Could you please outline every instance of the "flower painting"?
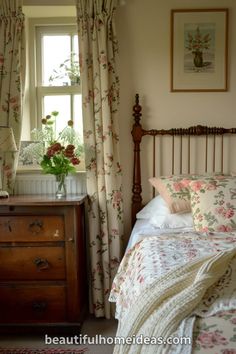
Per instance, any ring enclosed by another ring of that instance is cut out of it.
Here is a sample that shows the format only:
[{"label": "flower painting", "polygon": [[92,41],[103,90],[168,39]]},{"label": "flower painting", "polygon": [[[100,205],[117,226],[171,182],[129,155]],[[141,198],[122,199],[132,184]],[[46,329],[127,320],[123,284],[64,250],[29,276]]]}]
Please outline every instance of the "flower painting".
[{"label": "flower painting", "polygon": [[203,23],[197,24],[185,23],[184,26],[184,45],[185,49],[184,56],[184,73],[193,72],[197,73],[202,72],[214,72],[215,68],[215,23]]},{"label": "flower painting", "polygon": [[228,87],[228,67],[227,63],[228,55],[228,9],[218,8],[213,9],[176,9],[171,11],[171,92],[204,92],[227,91]]}]

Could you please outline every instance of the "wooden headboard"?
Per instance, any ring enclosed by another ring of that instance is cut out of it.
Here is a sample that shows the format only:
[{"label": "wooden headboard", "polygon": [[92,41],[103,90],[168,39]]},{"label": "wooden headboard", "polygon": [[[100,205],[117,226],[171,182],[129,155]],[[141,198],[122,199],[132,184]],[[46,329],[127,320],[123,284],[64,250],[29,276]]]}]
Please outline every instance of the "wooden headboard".
[{"label": "wooden headboard", "polygon": [[199,125],[186,128],[158,129],[160,130],[153,129],[149,130],[144,130],[141,124],[142,108],[139,102],[139,95],[136,93],[135,100],[135,104],[133,107],[134,124],[133,125],[132,134],[134,146],[133,184],[132,187],[132,225],[135,223],[137,213],[142,207],[142,196],[141,173],[140,147],[143,136],[153,136],[153,176],[155,176],[156,166],[156,137],[161,136],[168,135],[172,137],[171,150],[172,151],[171,156],[172,165],[171,174],[174,174],[175,154],[175,137],[180,137],[180,163],[179,172],[182,173],[183,161],[183,146],[182,141],[184,136],[186,136],[188,141],[187,162],[187,173],[190,173],[191,158],[190,157],[191,143],[190,145],[191,136],[205,136],[205,172],[208,172],[209,153],[208,148],[208,137],[213,135],[212,162],[213,172],[215,172],[216,160],[216,136],[220,136],[220,149],[221,151],[220,172],[223,172],[224,164],[224,135],[229,134],[236,134],[236,128],[230,128],[230,129],[219,127],[211,127]]}]

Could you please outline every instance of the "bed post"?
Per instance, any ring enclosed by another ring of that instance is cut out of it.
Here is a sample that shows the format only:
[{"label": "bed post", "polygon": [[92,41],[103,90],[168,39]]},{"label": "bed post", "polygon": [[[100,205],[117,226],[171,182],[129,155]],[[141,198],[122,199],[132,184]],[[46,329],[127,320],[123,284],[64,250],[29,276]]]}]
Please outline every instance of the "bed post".
[{"label": "bed post", "polygon": [[136,94],[135,99],[135,104],[133,107],[133,114],[135,122],[133,125],[132,134],[134,145],[134,156],[133,175],[132,198],[132,211],[131,209],[132,217],[132,226],[134,225],[136,218],[136,213],[141,209],[142,205],[142,199],[141,192],[142,194],[141,180],[141,176],[140,153],[140,145],[143,133],[142,128],[140,121],[142,115],[141,112],[142,108],[139,104],[139,96],[140,95]]}]

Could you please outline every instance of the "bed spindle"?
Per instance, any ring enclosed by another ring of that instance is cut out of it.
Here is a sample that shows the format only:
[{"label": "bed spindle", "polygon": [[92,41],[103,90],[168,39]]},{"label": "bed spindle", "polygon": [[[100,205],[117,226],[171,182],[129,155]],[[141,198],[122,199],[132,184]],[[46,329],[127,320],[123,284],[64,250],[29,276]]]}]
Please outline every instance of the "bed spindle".
[{"label": "bed spindle", "polygon": [[184,173],[183,172],[183,153],[182,144],[183,146],[182,141],[182,134],[180,137],[180,174]]},{"label": "bed spindle", "polygon": [[221,135],[221,173],[225,172],[224,171],[224,135]]},{"label": "bed spindle", "polygon": [[213,138],[213,172],[215,172],[215,161],[216,155],[215,151],[216,143],[216,136],[214,133]]},{"label": "bed spindle", "polygon": [[205,173],[207,173],[208,167],[208,135],[206,135],[205,150]]},{"label": "bed spindle", "polygon": [[172,135],[172,176],[174,173],[174,167],[175,153],[174,145],[175,141],[174,139],[174,135]]},{"label": "bed spindle", "polygon": [[190,146],[191,148],[190,139],[190,133],[188,136],[188,175],[190,172],[190,159],[191,157],[190,154],[191,156],[190,151]]},{"label": "bed spindle", "polygon": [[[153,176],[157,175],[156,174],[156,143],[155,145],[156,141],[156,137],[157,136],[153,135]],[[155,196],[155,190],[154,186],[152,191],[153,199]]]}]

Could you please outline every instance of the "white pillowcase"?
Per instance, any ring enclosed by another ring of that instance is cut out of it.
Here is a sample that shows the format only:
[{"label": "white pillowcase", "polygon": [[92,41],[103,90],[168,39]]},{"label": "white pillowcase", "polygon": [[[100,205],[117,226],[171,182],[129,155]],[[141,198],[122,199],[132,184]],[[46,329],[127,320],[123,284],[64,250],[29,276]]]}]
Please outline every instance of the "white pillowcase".
[{"label": "white pillowcase", "polygon": [[149,223],[155,227],[163,229],[188,228],[193,228],[193,218],[191,213],[182,213],[184,214],[179,214],[159,215],[155,215],[149,219]]},{"label": "white pillowcase", "polygon": [[191,213],[175,214],[171,214],[166,202],[165,203],[164,199],[159,195],[154,198],[143,208],[135,215],[137,219],[148,219],[151,225],[157,228],[164,229],[187,228],[193,228],[193,219]]},{"label": "white pillowcase", "polygon": [[153,216],[157,216],[162,215],[160,216],[169,215],[170,213],[169,209],[163,198],[159,195],[155,197],[149,202],[149,203],[136,214],[136,219],[149,219],[153,217]]}]

